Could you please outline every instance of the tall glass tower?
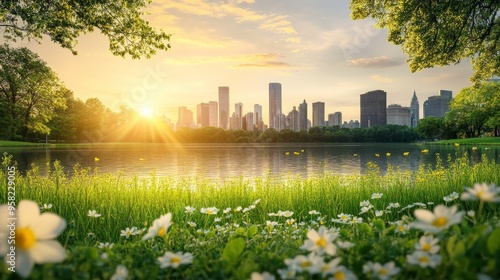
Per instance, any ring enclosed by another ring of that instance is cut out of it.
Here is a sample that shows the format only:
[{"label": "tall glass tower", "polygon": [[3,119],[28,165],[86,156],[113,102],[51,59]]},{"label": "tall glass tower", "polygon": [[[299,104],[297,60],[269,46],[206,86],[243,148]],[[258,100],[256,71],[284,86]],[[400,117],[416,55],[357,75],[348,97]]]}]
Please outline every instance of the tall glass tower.
[{"label": "tall glass tower", "polygon": [[218,88],[219,110],[219,127],[225,130],[228,129],[228,124],[230,115],[229,112],[229,87],[225,86],[222,86]]},{"label": "tall glass tower", "polygon": [[419,117],[419,103],[415,90],[412,98],[410,107],[411,115],[411,127],[415,127],[418,125]]},{"label": "tall glass tower", "polygon": [[282,126],[281,122],[282,108],[282,88],[280,83],[270,83],[269,86],[269,127],[277,130],[281,130]]}]

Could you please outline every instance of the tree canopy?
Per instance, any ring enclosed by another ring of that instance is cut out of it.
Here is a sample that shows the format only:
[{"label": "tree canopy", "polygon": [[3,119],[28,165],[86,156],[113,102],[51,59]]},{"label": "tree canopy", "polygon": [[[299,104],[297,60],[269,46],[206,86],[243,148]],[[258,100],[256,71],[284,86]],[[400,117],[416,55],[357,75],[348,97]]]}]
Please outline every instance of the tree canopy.
[{"label": "tree canopy", "polygon": [[19,136],[27,140],[29,132],[47,134],[51,131],[45,124],[54,117],[56,109],[65,107],[65,92],[68,91],[59,80],[54,72],[37,55],[26,48],[22,48],[12,49],[5,45],[0,46],[0,113],[0,122],[3,126],[0,134],[9,139],[14,139]]},{"label": "tree canopy", "polygon": [[145,13],[142,9],[152,0],[59,0],[55,1],[37,0],[20,0],[16,1],[9,0],[0,2],[0,29],[3,33],[3,39],[14,41],[19,39],[40,40],[43,35],[47,35],[56,43],[76,54],[75,47],[79,36],[99,29],[101,33],[109,38],[110,51],[115,55],[124,56],[129,55],[133,58],[150,57],[155,54],[157,50],[166,50],[171,47],[168,43],[170,36],[161,30],[157,31],[146,21],[142,17]]},{"label": "tree canopy", "polygon": [[484,81],[495,75],[500,75],[500,20],[499,16],[500,0],[470,0],[466,1],[418,0],[397,1],[377,0],[351,0],[350,8],[352,12],[351,17],[357,19],[373,18],[378,21],[376,26],[388,29],[388,40],[397,45],[401,45],[403,51],[408,54],[409,67],[413,72],[428,68],[458,63],[463,59],[471,59],[473,66],[474,74],[471,79],[475,82]]}]

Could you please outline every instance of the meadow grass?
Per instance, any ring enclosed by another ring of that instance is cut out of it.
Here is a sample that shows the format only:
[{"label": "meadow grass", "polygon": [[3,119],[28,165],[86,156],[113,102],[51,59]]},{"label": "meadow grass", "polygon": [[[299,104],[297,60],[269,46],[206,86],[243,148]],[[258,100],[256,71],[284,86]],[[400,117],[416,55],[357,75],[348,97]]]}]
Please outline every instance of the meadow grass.
[{"label": "meadow grass", "polygon": [[[392,261],[403,270],[390,279],[423,279],[431,277],[438,279],[477,279],[478,275],[495,278],[500,277],[500,234],[499,224],[500,210],[497,203],[480,203],[476,201],[462,201],[456,197],[447,201],[442,200],[454,192],[459,194],[476,183],[498,184],[500,180],[500,166],[484,156],[481,162],[471,165],[468,154],[453,160],[448,158],[448,168],[442,168],[442,158],[436,157],[436,167],[422,165],[417,171],[411,171],[389,166],[387,173],[382,175],[377,165],[369,163],[369,171],[363,175],[339,175],[333,174],[304,178],[287,175],[277,176],[270,175],[251,179],[239,177],[214,180],[201,177],[157,177],[153,172],[147,177],[129,176],[123,173],[103,174],[98,171],[75,166],[70,178],[57,162],[50,169],[47,176],[39,176],[39,167],[34,167],[25,176],[16,176],[16,198],[32,200],[40,205],[52,204],[51,208],[42,211],[55,213],[67,221],[67,227],[58,239],[67,250],[68,256],[64,263],[37,265],[30,277],[34,279],[110,279],[118,265],[124,265],[128,271],[128,279],[250,279],[250,273],[268,271],[280,280],[278,270],[288,268],[283,260],[309,254],[299,248],[307,238],[307,232],[325,226],[335,233],[338,241],[349,242],[354,247],[342,249],[340,244],[335,257],[341,257],[343,266],[351,271],[360,279],[384,279],[362,271],[368,262],[386,263]],[[423,268],[409,265],[406,258],[414,249],[414,244],[423,233],[415,228],[397,232],[398,222],[407,225],[414,220],[414,210],[418,208],[433,209],[437,204],[457,205],[461,211],[475,211],[475,215],[467,216],[457,225],[436,235],[440,240],[442,262],[435,268]],[[141,238],[157,217],[171,212],[173,224],[164,238],[142,241]],[[191,264],[173,268],[160,269],[157,258],[168,252],[191,252],[195,257]],[[351,224],[335,221],[341,213],[361,217],[363,222]],[[0,203],[5,203],[7,180],[5,172],[0,172]],[[306,279],[322,279],[322,274],[300,269],[294,275]],[[17,278],[3,265],[0,279]],[[219,211],[214,215],[202,214],[200,209],[214,206]],[[137,227],[135,234],[125,237],[120,235],[123,229]],[[373,207],[364,213],[359,204],[368,200]],[[3,169],[14,164],[6,154],[3,159]],[[99,243],[114,243],[113,248],[98,248]],[[102,215],[94,218],[87,215],[90,209]],[[374,193],[382,193],[380,200],[371,198]],[[193,213],[187,213],[186,206],[197,208]],[[398,203],[400,207],[391,209],[388,203]],[[383,214],[377,217],[374,210],[384,210]],[[326,256],[324,262],[332,260],[334,256]]]}]

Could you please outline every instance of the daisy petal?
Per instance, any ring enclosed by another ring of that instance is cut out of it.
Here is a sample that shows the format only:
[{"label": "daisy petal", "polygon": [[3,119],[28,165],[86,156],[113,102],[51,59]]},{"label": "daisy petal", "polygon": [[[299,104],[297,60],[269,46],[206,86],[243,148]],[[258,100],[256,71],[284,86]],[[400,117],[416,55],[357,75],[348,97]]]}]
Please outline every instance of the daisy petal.
[{"label": "daisy petal", "polygon": [[56,238],[66,227],[66,221],[57,215],[52,213],[45,213],[41,215],[36,220],[31,222],[30,226],[35,233],[38,240],[43,240]]},{"label": "daisy petal", "polygon": [[40,210],[38,205],[36,202],[28,200],[23,200],[19,202],[17,210],[18,222],[18,226],[21,228],[25,227],[30,226],[32,222],[37,220],[39,218],[40,214]]},{"label": "daisy petal", "polygon": [[66,251],[58,241],[54,240],[48,240],[44,241],[40,241],[36,243],[34,247],[29,251],[33,259],[36,263],[53,263],[62,262],[66,257]]},{"label": "daisy petal", "polygon": [[35,263],[31,256],[30,256],[29,252],[22,250],[17,250],[16,269],[16,273],[18,273],[21,277],[26,278],[30,275]]}]

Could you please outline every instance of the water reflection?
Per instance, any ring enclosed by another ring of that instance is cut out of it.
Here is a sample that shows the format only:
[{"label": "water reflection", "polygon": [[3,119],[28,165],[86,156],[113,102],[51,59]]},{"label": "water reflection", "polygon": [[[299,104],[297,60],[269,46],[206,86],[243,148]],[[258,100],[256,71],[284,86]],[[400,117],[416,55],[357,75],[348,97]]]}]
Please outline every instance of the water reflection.
[{"label": "water reflection", "polygon": [[[59,160],[69,174],[75,164],[90,168],[96,168],[103,173],[122,171],[126,174],[147,176],[153,171],[159,176],[180,175],[191,176],[200,175],[212,178],[237,177],[242,176],[248,178],[270,174],[298,175],[305,177],[329,173],[344,174],[365,174],[369,162],[376,163],[384,174],[391,165],[394,169],[398,166],[403,170],[414,170],[423,165],[435,167],[437,154],[442,158],[444,167],[446,167],[448,155],[453,159],[468,152],[471,164],[480,162],[484,153],[490,160],[494,159],[499,162],[500,147],[481,147],[476,150],[465,146],[460,147],[435,145],[426,146],[411,144],[244,144],[187,144],[183,145],[165,144],[102,144],[85,146],[74,148],[3,148],[2,152],[12,154],[18,163],[19,170],[24,173],[34,164],[40,167],[42,175],[46,174],[46,163]],[[422,149],[428,149],[429,153],[422,153]],[[404,152],[409,152],[409,156],[404,156]],[[100,161],[95,161],[96,156]]]}]

